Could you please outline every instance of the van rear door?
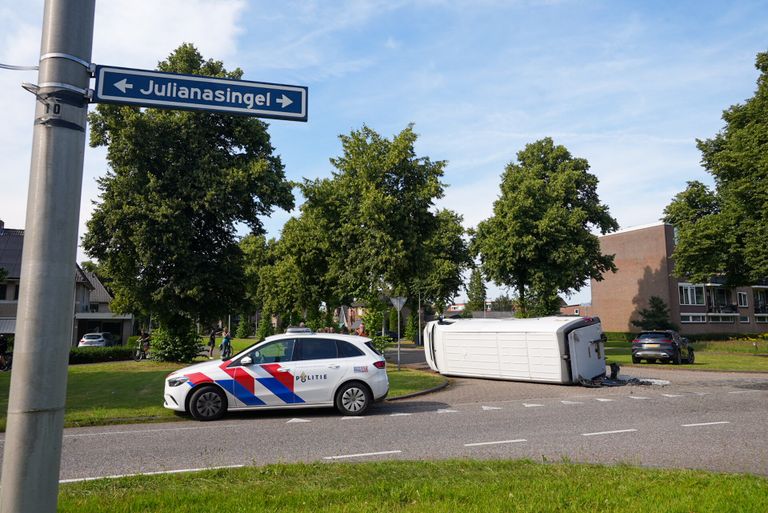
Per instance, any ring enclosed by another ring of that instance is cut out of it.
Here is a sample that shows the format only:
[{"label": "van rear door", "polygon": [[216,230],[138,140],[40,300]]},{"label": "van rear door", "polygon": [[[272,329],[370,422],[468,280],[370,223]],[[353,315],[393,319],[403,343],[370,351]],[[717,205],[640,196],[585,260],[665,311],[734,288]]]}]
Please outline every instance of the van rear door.
[{"label": "van rear door", "polygon": [[568,341],[570,353],[570,359],[573,383],[578,383],[582,380],[591,380],[606,373],[605,351],[600,322],[592,324],[574,329],[568,333]]}]

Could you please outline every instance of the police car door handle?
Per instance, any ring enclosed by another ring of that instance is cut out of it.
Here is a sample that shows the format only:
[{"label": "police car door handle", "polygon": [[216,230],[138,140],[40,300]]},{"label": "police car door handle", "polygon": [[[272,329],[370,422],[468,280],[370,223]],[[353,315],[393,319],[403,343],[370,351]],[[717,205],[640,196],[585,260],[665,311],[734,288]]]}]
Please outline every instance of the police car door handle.
[{"label": "police car door handle", "polygon": [[290,372],[290,370],[285,368],[280,367],[280,368],[277,369],[277,372],[283,373]]},{"label": "police car door handle", "polygon": [[328,366],[330,367],[328,368],[336,369],[341,367],[341,365],[337,364],[332,364]]}]

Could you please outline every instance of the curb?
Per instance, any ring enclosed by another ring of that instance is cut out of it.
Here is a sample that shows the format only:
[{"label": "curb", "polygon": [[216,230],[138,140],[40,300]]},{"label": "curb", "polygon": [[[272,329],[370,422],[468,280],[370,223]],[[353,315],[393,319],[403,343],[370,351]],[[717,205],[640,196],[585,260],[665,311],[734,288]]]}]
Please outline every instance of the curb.
[{"label": "curb", "polygon": [[428,389],[400,396],[385,399],[387,401],[395,401],[419,396],[428,394],[439,391],[445,388],[450,384],[447,379],[445,382],[435,387]]},{"label": "curb", "polygon": [[[659,367],[658,368],[664,369],[669,368],[670,370],[675,369],[683,371],[710,373],[719,373],[764,374],[768,375],[768,371],[735,370],[704,369],[686,367],[683,365],[679,366]],[[630,363],[626,364],[621,364],[622,368],[626,367],[639,368],[649,368],[648,365],[656,365],[654,364],[633,364]],[[657,368],[655,367],[649,367],[652,368]]]}]

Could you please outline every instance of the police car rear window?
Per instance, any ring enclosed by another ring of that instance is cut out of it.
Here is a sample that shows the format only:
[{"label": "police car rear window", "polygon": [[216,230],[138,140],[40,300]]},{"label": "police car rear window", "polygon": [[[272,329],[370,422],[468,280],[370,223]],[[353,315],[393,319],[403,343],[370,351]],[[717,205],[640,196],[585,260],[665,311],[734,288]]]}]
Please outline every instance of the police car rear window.
[{"label": "police car rear window", "polygon": [[371,341],[367,342],[364,344],[377,354],[379,355],[383,354],[381,352],[376,349],[372,343]]},{"label": "police car rear window", "polygon": [[337,340],[336,342],[338,350],[338,357],[343,358],[362,356],[364,355],[363,351],[356,347],[352,344],[341,340]]}]

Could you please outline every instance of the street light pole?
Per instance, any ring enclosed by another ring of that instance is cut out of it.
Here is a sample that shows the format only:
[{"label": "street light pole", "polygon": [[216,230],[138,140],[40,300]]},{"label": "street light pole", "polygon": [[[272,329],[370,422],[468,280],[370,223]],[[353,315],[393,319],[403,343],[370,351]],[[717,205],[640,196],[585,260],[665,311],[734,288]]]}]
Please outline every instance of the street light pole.
[{"label": "street light pole", "polygon": [[37,96],[20,284],[14,353],[14,367],[12,371],[2,469],[2,486],[0,490],[0,511],[7,513],[25,512],[52,513],[56,512],[69,352],[71,344],[74,307],[74,282],[84,154],[87,105],[86,91],[89,86],[95,0],[45,0],[38,84],[30,88]]}]

